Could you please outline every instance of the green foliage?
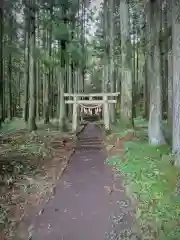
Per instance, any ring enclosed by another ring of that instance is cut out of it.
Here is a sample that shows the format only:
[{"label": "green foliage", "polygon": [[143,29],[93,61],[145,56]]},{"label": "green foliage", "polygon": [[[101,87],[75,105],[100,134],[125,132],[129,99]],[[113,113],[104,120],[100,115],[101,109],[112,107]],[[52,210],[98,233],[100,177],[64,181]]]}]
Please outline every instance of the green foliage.
[{"label": "green foliage", "polygon": [[78,43],[79,42],[75,42],[75,41],[71,43],[67,46],[67,52],[72,54],[72,60],[76,63],[80,60],[83,55],[81,47]]},{"label": "green foliage", "polygon": [[70,34],[69,30],[68,25],[63,23],[64,22],[59,22],[58,24],[57,22],[53,24],[53,30],[54,38],[57,40],[68,40],[69,38],[69,34]]},{"label": "green foliage", "polygon": [[[147,142],[141,141],[130,141],[125,143],[125,154],[122,158],[126,160],[121,162],[121,157],[115,157],[107,160],[108,163],[117,166],[119,170],[126,178],[127,187],[129,188],[131,193],[139,202],[136,214],[136,217],[144,231],[144,239],[150,239],[154,233],[157,237],[152,239],[167,240],[175,240],[180,239],[180,228],[178,228],[180,221],[180,202],[179,193],[176,187],[180,174],[180,170],[171,165],[171,160],[170,149],[166,146],[160,147],[158,148],[150,146]],[[148,225],[152,232],[145,230]]]}]

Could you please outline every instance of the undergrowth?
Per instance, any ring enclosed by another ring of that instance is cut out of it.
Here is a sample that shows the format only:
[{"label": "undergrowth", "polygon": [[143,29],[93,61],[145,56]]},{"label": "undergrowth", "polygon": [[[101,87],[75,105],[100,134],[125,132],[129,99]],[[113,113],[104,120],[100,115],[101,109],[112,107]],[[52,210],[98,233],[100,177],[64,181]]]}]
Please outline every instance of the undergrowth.
[{"label": "undergrowth", "polygon": [[[73,150],[73,141],[70,140],[70,135],[65,133],[60,133],[57,122],[52,122],[49,124],[44,125],[42,122],[38,122],[38,130],[30,133],[27,129],[27,127],[23,120],[18,119],[14,119],[11,121],[6,121],[0,130],[0,240],[1,238],[1,234],[5,234],[6,239],[13,239],[16,228],[16,224],[25,216],[44,199],[47,194],[47,197],[53,193],[53,188],[56,182],[63,170],[70,152]],[[61,149],[61,151],[57,151],[57,149]]]},{"label": "undergrowth", "polygon": [[170,153],[170,149],[168,146],[156,147],[150,146],[144,137],[145,132],[144,129],[139,128],[136,132],[140,139],[135,141],[129,141],[124,144],[125,152],[121,161],[121,157],[113,157],[107,160],[109,164],[114,165],[118,168],[121,173],[125,176],[127,188],[128,188],[132,197],[137,200],[138,205],[136,213],[136,217],[141,227],[143,234],[143,239],[172,240],[176,240],[180,239],[180,190],[178,187],[178,183],[180,188],[180,170],[174,167],[171,163],[172,157]]}]

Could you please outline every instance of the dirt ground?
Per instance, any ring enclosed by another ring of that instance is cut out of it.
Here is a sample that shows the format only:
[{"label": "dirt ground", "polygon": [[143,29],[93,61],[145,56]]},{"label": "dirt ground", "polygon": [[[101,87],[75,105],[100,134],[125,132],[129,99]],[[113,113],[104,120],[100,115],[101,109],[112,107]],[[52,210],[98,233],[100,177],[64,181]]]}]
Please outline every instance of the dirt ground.
[{"label": "dirt ground", "polygon": [[[78,138],[77,145],[78,147],[71,159],[70,163],[61,178],[56,188],[56,193],[52,199],[43,207],[42,205],[43,212],[32,220],[32,228],[30,234],[32,240],[51,240],[49,239],[58,240],[62,239],[67,240],[94,240],[137,239],[138,234],[134,230],[134,207],[125,192],[123,184],[123,177],[110,166],[106,164],[106,151],[104,151],[103,136],[101,130],[93,124],[89,123],[81,133]],[[16,239],[28,239],[27,234]]]},{"label": "dirt ground", "polygon": [[23,130],[0,137],[0,186],[0,240],[8,240],[13,239],[14,234],[17,230],[21,221],[38,211],[36,214],[41,214],[41,210],[37,207],[44,202],[42,201],[47,201],[53,196],[55,187],[57,182],[67,165],[71,155],[74,151],[75,141],[74,136],[66,134],[61,135],[57,132],[45,131],[41,131],[29,134],[29,133]]},{"label": "dirt ground", "polygon": [[[63,172],[66,168],[69,160],[74,150],[75,144],[75,140],[74,136],[66,134],[60,135],[59,132],[53,131],[40,131],[29,134],[27,131],[23,130],[0,137],[0,169],[1,173],[0,182],[1,187],[0,194],[0,240],[9,240],[14,239],[14,235],[17,230],[20,232],[29,231],[30,226],[28,220],[34,216],[40,216],[43,212],[43,204],[46,204],[52,197],[55,193],[57,183]],[[119,138],[115,135],[110,135],[106,142],[108,156],[113,156],[122,155],[124,150],[123,151],[124,142],[134,138],[134,135],[129,135],[119,140]],[[24,231],[20,231],[22,227]]]}]

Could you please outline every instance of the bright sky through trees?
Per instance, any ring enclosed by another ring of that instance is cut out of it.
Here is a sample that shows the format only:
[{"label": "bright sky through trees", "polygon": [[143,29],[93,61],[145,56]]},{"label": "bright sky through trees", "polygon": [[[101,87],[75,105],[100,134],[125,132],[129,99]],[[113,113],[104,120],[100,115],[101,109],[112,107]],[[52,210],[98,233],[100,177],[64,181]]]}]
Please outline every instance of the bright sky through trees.
[{"label": "bright sky through trees", "polygon": [[[96,18],[101,7],[102,0],[92,0],[90,5],[90,9],[96,9],[95,13],[94,18]],[[96,24],[95,20],[93,21],[92,22],[90,29],[90,36],[89,36],[90,38],[93,34],[94,36],[94,34],[96,30]]]}]

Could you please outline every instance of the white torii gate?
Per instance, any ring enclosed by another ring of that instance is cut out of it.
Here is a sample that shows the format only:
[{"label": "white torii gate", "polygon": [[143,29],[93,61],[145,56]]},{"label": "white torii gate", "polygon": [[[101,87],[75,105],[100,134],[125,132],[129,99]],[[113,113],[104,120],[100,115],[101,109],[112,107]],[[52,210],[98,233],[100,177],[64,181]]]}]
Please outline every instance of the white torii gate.
[{"label": "white torii gate", "polygon": [[[74,131],[76,131],[77,127],[78,119],[78,106],[81,104],[91,105],[93,104],[100,105],[100,103],[103,107],[103,111],[104,125],[106,130],[109,130],[110,128],[110,123],[109,108],[109,104],[113,104],[117,103],[117,100],[109,100],[108,97],[117,97],[119,94],[119,92],[115,92],[117,93],[91,93],[87,94],[83,93],[76,93],[72,94],[68,93],[64,93],[64,97],[73,97],[73,100],[65,100],[65,104],[73,104],[72,129]],[[98,97],[103,98],[100,100],[93,100],[92,97]],[[82,100],[78,98],[83,98],[88,96],[89,100]]]}]

